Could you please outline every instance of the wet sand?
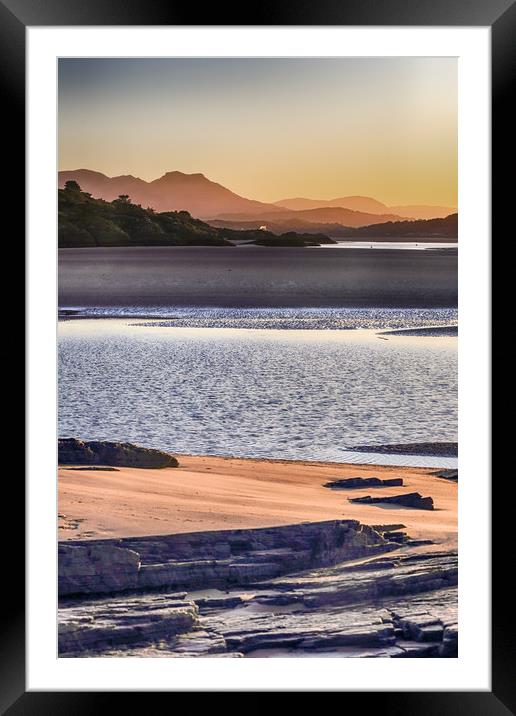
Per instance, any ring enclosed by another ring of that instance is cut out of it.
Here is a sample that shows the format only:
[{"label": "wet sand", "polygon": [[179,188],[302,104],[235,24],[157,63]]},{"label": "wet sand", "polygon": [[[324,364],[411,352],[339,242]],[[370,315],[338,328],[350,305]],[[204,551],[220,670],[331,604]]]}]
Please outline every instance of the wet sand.
[{"label": "wet sand", "polygon": [[[432,475],[433,471],[422,468],[243,459],[206,456],[179,456],[180,467],[160,470],[120,468],[116,471],[59,469],[59,540],[125,537],[199,531],[262,527],[334,519],[356,519],[366,524],[404,523],[411,538],[432,538],[440,547],[455,548],[457,544],[457,484]],[[347,498],[368,495],[392,495],[416,491],[433,498],[435,511],[425,511],[391,506],[352,504]],[[340,477],[404,477],[404,487],[333,490],[323,487],[324,483]]]},{"label": "wet sand", "polygon": [[327,248],[323,249],[254,247],[140,247],[59,249],[59,303],[60,307],[117,306],[139,305],[144,306],[296,307],[350,306],[359,307],[457,307],[457,252],[448,249],[430,251],[381,249],[375,250]]}]

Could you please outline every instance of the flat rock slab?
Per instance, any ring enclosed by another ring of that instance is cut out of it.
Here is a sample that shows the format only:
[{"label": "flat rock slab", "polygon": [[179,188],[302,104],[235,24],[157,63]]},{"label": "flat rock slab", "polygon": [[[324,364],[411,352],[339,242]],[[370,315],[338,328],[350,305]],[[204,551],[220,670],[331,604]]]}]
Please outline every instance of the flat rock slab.
[{"label": "flat rock slab", "polygon": [[423,442],[421,443],[389,444],[381,445],[368,445],[352,446],[351,450],[359,452],[375,452],[385,454],[424,455],[447,457],[458,457],[458,443],[454,442]]},{"label": "flat rock slab", "polygon": [[62,656],[140,656],[180,658],[187,657],[321,656],[377,658],[452,657],[457,656],[457,554],[449,552],[413,554],[406,553],[374,558],[359,564],[339,564],[281,577],[215,596],[189,597],[184,593],[137,594],[99,599],[68,599],[61,602],[59,613],[59,645]]},{"label": "flat rock slab", "polygon": [[375,477],[366,478],[356,477],[349,478],[332,481],[323,485],[330,489],[353,489],[371,487],[384,487],[403,486],[403,478],[395,478],[383,479]]},{"label": "flat rock slab", "polygon": [[349,498],[351,502],[363,504],[394,504],[409,508],[427,510],[433,510],[434,506],[432,497],[424,497],[419,493],[406,493],[406,494],[390,496],[366,496],[355,498]]},{"label": "flat rock slab", "polygon": [[458,469],[442,469],[444,470],[437,471],[433,473],[438,477],[454,482],[458,482]]}]

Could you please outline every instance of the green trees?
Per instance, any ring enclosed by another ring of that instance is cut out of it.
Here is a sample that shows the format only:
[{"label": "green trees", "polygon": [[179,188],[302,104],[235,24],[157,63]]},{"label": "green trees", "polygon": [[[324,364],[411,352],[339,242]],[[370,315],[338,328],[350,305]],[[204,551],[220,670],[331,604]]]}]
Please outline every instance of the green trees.
[{"label": "green trees", "polygon": [[122,194],[112,202],[93,198],[90,194],[83,192],[75,181],[68,181],[58,193],[58,244],[60,248],[100,246],[234,246],[232,239],[272,246],[309,246],[333,241],[326,236],[291,233],[280,236],[261,230],[242,230],[217,228],[192,217],[188,211],[169,211],[160,213],[131,202],[128,194]]},{"label": "green trees", "polygon": [[81,191],[76,182],[71,181],[58,193],[58,245],[62,248],[96,246],[152,246],[205,245],[232,246],[231,242],[225,238],[220,230],[191,217],[188,212],[170,212],[158,213],[132,203],[128,195],[123,194],[111,202],[92,198],[90,194]]},{"label": "green trees", "polygon": [[79,184],[74,180],[69,180],[65,182],[65,187],[64,187],[66,191],[81,191],[81,188]]}]

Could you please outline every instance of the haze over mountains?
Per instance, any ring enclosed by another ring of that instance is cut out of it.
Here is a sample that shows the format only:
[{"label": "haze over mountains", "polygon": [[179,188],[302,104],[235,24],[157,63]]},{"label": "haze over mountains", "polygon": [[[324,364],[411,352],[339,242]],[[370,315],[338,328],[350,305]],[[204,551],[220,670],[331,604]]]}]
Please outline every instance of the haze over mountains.
[{"label": "haze over mountains", "polygon": [[452,207],[431,205],[405,205],[389,206],[371,197],[359,196],[347,196],[328,200],[321,200],[301,198],[284,199],[273,203],[277,206],[293,210],[303,210],[330,207],[343,207],[357,211],[375,214],[385,214],[389,213],[408,218],[420,219],[443,218],[455,212],[456,208]]},{"label": "haze over mountains", "polygon": [[238,229],[255,228],[265,225],[273,232],[302,231],[311,233],[322,232],[338,237],[345,228],[354,228],[407,219],[423,219],[449,216],[455,211],[452,207],[430,206],[404,206],[390,207],[371,197],[357,196],[340,197],[330,200],[319,200],[302,198],[284,199],[275,203],[265,203],[242,197],[199,173],[187,174],[177,171],[168,172],[158,179],[149,182],[130,175],[109,177],[99,172],[86,169],[59,171],[59,188],[63,187],[67,180],[76,180],[83,190],[95,197],[110,201],[125,193],[133,203],[152,208],[158,212],[187,210],[193,217],[205,220],[215,226],[225,226]]}]

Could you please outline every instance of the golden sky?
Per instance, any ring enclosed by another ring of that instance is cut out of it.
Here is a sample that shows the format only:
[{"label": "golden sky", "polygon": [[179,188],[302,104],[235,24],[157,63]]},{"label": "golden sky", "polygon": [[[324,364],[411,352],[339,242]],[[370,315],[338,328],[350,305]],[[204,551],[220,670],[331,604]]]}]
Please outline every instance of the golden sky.
[{"label": "golden sky", "polygon": [[372,196],[390,205],[423,203],[457,206],[457,62],[455,58],[277,58],[177,59],[59,59],[59,169],[90,168],[112,176],[128,173],[150,181],[172,170],[203,174],[241,195],[266,202],[291,197],[326,199],[355,194]]}]

